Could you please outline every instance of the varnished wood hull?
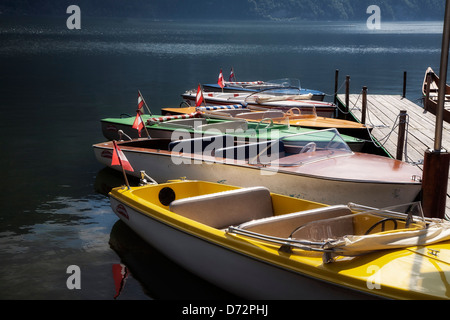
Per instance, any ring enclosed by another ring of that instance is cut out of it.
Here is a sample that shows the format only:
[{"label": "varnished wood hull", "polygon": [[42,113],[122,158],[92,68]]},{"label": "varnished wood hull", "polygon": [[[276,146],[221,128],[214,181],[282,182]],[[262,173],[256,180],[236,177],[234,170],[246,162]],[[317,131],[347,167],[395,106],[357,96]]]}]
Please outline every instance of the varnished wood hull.
[{"label": "varnished wood hull", "polygon": [[[123,142],[120,147],[135,170],[132,175],[139,176],[139,171],[143,170],[158,182],[185,177],[189,179],[216,182],[222,182],[232,185],[246,187],[258,185],[265,186],[278,193],[295,197],[328,204],[334,204],[354,202],[374,207],[383,207],[410,202],[416,198],[422,188],[420,182],[415,181],[413,176],[422,174],[420,170],[406,163],[384,157],[356,153],[349,157],[342,157],[295,167],[265,167],[249,164],[244,161],[217,158],[200,155],[179,154],[159,149],[151,149],[135,147],[128,147]],[[112,141],[94,145],[94,152],[98,161],[106,166],[111,166],[112,148]],[[113,166],[115,170],[120,170],[118,166]]]}]

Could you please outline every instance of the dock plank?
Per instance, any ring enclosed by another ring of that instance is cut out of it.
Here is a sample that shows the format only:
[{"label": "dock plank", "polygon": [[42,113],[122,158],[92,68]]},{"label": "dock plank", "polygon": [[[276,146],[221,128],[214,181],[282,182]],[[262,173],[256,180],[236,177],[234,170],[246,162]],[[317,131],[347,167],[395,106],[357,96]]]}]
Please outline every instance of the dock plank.
[{"label": "dock plank", "polygon": [[[384,149],[394,158],[396,157],[398,136],[397,119],[401,111],[405,110],[408,116],[407,119],[406,146],[404,152],[403,160],[414,164],[423,171],[423,164],[424,154],[427,149],[434,148],[434,144],[436,117],[432,113],[424,111],[422,107],[415,103],[399,95],[375,95],[367,94],[367,105],[366,124],[373,126],[372,134],[374,138],[382,144]],[[349,97],[349,110],[353,117],[359,121],[362,119],[362,98],[361,94],[351,94]],[[444,127],[442,141],[442,148],[449,150],[450,144],[450,124],[444,122]],[[450,178],[447,188],[447,198],[446,215],[450,218]],[[337,95],[341,105],[345,105],[345,95]]]}]

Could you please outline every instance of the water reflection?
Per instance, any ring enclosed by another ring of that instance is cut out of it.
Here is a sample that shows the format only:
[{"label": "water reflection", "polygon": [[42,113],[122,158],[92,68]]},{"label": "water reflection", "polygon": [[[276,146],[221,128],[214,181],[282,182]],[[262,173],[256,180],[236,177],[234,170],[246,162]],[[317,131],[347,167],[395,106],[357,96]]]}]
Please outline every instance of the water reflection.
[{"label": "water reflection", "polygon": [[[0,233],[0,299],[104,299],[109,292],[114,289],[108,288],[109,276],[106,280],[104,269],[109,267],[115,256],[109,247],[108,242],[111,227],[117,219],[111,214],[108,198],[98,194],[89,194],[78,198],[74,196],[60,195],[38,205],[36,209],[29,213],[21,213],[14,222],[9,221],[10,226],[13,222],[16,227]],[[82,290],[70,290],[66,287],[67,269],[69,265],[78,265],[82,272]]]},{"label": "water reflection", "polygon": [[[111,272],[115,278],[116,292],[117,299],[121,298],[123,293],[126,293],[128,280],[130,275],[140,283],[145,294],[154,299],[169,299],[173,300],[190,299],[229,299],[235,297],[194,275],[173,262],[143,240],[119,219],[112,228],[110,235],[109,244],[120,258],[120,264],[112,266]],[[122,173],[108,168],[103,168],[98,174],[95,183],[95,188],[97,192],[106,195],[114,187],[120,186],[124,184],[124,179]],[[138,185],[139,180],[132,177],[129,181],[131,185]],[[109,214],[116,216],[111,209]],[[122,272],[123,278],[120,277]]]},{"label": "water reflection", "polygon": [[[130,273],[142,286],[142,288],[147,295],[155,299],[173,300],[216,299],[233,299],[235,297],[187,271],[167,258],[144,241],[120,220],[115,223],[111,232],[109,243],[111,247],[119,256],[123,265],[128,268]],[[126,294],[127,288],[127,281],[117,294],[119,299],[121,293]]]}]

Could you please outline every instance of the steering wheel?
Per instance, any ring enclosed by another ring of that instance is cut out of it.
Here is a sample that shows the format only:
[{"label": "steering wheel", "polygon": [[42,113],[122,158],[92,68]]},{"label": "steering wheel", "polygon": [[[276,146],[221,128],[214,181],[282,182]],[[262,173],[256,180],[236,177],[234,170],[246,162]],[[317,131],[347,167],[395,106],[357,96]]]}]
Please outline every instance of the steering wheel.
[{"label": "steering wheel", "polygon": [[255,129],[256,130],[258,130],[261,124],[262,125],[264,122],[265,121],[269,121],[269,122],[265,128],[267,129],[272,128],[274,124],[273,119],[269,118],[265,118],[261,120],[257,125]]},{"label": "steering wheel", "polygon": [[[288,116],[302,115],[301,114],[301,112],[299,108],[298,107],[294,107],[292,108],[291,108],[284,113]],[[298,111],[298,114],[294,113],[294,111]]]},{"label": "steering wheel", "polygon": [[385,219],[378,221],[368,229],[364,235],[367,235],[372,231],[379,225],[382,224],[382,231],[384,231],[386,221],[392,221],[394,224],[394,230],[398,229],[397,228],[397,220],[393,218],[385,218]]},{"label": "steering wheel", "polygon": [[310,142],[304,146],[301,150],[300,153],[304,153],[317,151],[316,150],[316,143],[314,142]]}]

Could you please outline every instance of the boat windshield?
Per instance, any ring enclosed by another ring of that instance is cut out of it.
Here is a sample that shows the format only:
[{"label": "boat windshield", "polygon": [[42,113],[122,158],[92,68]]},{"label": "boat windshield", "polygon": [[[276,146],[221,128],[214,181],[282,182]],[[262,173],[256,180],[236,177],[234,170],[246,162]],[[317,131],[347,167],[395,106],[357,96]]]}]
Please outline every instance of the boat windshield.
[{"label": "boat windshield", "polygon": [[392,231],[397,235],[398,231],[407,229],[416,230],[420,230],[425,228],[426,224],[420,202],[404,204],[382,209],[372,208],[351,203],[348,206],[352,213],[351,214],[325,219],[317,219],[300,226],[293,230],[289,237],[293,239],[298,239],[321,243],[330,247],[340,246],[343,239],[351,239],[357,236],[359,240],[365,237],[372,238],[375,233],[380,237]]},{"label": "boat windshield", "polygon": [[313,94],[304,92],[301,88],[291,87],[282,87],[278,88],[271,88],[258,91],[248,95],[244,99],[244,103],[255,103],[262,104],[271,102],[290,101],[304,101],[311,100]]},{"label": "boat windshield", "polygon": [[[272,88],[296,88],[301,89],[301,87],[300,80],[291,78],[282,78],[284,79],[280,79],[265,81],[263,85],[259,85],[259,88],[265,88],[263,87]],[[251,86],[246,87],[251,89]]]},{"label": "boat windshield", "polygon": [[316,108],[314,105],[311,107],[300,106],[298,107],[293,107],[289,109],[285,112],[285,116],[292,120],[303,119],[316,119],[317,117],[317,113]]},{"label": "boat windshield", "polygon": [[[450,224],[444,220],[424,218],[420,202],[415,202],[382,209],[377,209],[350,203],[346,206],[342,205],[326,207],[312,210],[307,215],[294,213],[283,216],[283,221],[288,221],[292,224],[298,222],[297,226],[289,230],[290,234],[282,237],[276,235],[275,227],[282,228],[287,224],[280,224],[276,218],[269,220],[264,220],[249,222],[238,227],[230,227],[229,232],[281,245],[279,251],[300,254],[304,251],[314,251],[324,253],[323,259],[325,263],[333,262],[337,256],[358,256],[380,250],[414,247],[450,240]],[[271,223],[270,228],[261,229],[260,225]],[[272,230],[270,231],[260,232],[260,230]]]},{"label": "boat windshield", "polygon": [[286,136],[279,139],[282,143],[286,156],[279,159],[279,166],[297,166],[319,161],[340,157],[353,155],[352,151],[337,130],[333,128],[334,129],[318,130]]}]

